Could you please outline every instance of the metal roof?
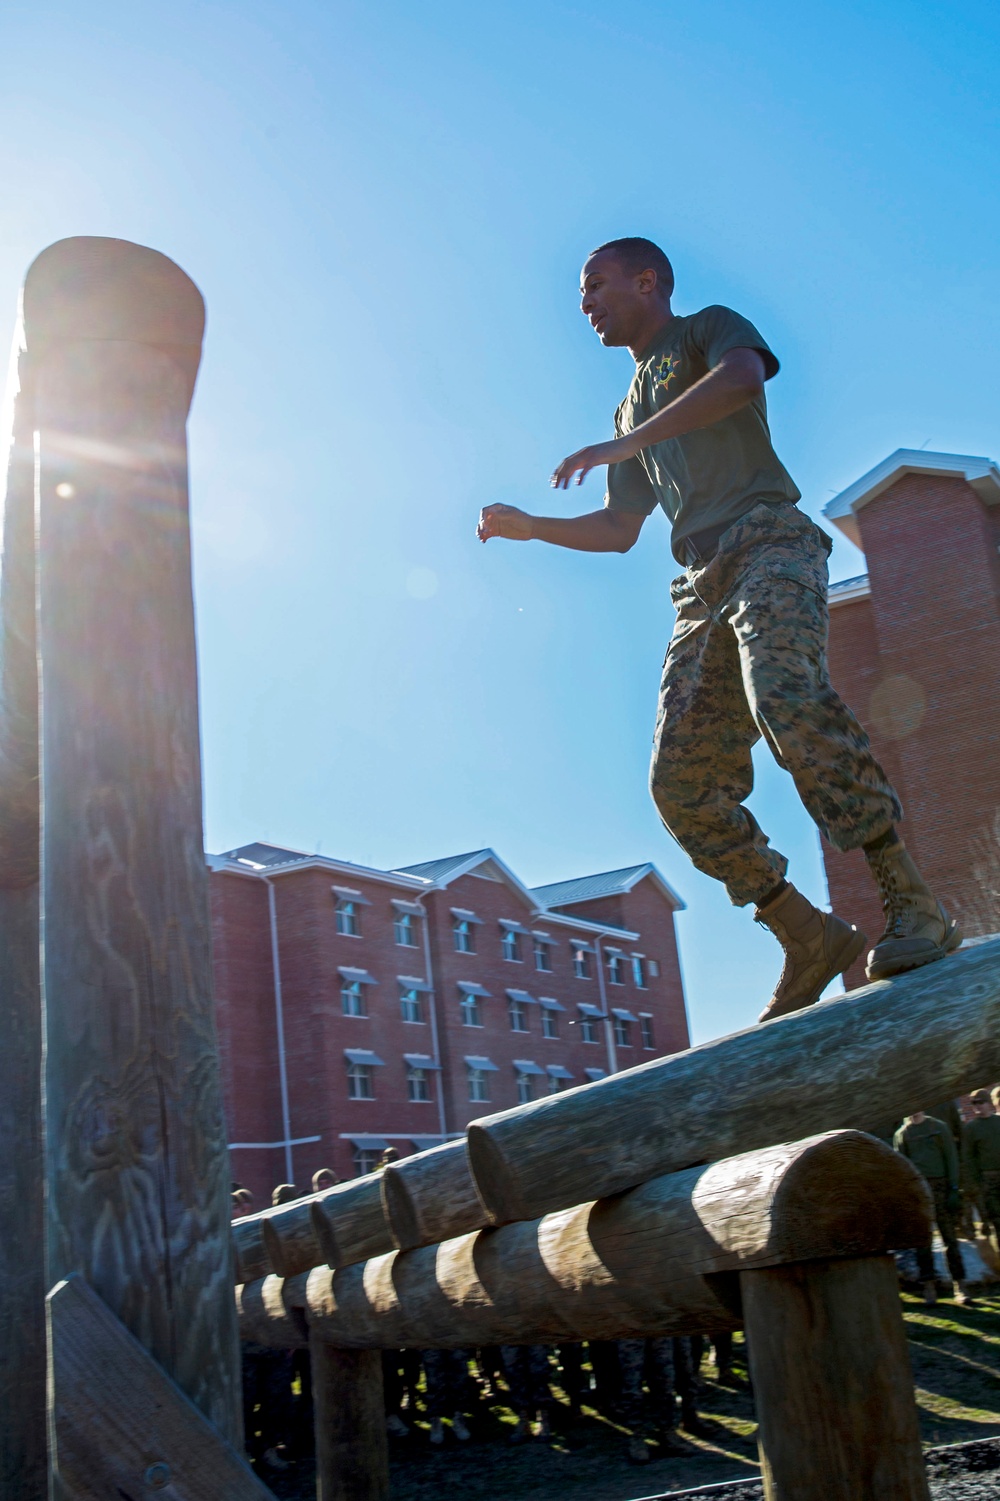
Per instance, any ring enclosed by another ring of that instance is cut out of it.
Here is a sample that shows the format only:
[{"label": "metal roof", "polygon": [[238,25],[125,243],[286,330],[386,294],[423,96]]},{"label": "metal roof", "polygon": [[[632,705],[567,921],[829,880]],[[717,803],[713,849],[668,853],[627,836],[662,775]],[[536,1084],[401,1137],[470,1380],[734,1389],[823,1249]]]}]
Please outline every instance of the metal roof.
[{"label": "metal roof", "polygon": [[685,904],[650,862],[532,888],[532,893],[542,906],[554,908],[614,895],[625,895],[645,876],[651,876],[669,901],[679,910],[683,910]]},{"label": "metal roof", "polygon": [[492,851],[486,849],[420,863],[406,867],[397,867],[397,873],[416,876],[432,881],[438,881],[444,879],[452,872],[480,856],[487,858],[492,857]]}]

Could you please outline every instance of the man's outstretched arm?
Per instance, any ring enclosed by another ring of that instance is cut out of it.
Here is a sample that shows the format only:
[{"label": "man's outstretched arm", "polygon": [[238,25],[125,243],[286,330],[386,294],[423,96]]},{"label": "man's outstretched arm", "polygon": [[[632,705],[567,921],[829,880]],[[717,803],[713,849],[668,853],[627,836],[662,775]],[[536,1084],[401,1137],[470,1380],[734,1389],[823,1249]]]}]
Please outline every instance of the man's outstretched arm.
[{"label": "man's outstretched arm", "polygon": [[483,543],[493,537],[522,541],[539,540],[572,549],[593,552],[627,552],[635,543],[645,519],[644,515],[605,509],[572,518],[539,517],[530,515],[516,507],[497,503],[482,509],[476,534]]}]

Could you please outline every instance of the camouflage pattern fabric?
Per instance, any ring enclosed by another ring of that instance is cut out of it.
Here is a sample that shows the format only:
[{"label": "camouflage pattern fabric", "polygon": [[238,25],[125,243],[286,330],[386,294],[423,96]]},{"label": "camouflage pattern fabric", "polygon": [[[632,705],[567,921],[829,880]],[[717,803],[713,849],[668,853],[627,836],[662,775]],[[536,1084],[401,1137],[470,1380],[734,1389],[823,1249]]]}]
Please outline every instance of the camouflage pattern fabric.
[{"label": "camouflage pattern fabric", "polygon": [[426,1379],[426,1405],[428,1417],[432,1420],[451,1416],[455,1413],[468,1411],[470,1407],[468,1352],[462,1349],[425,1349],[420,1352]]},{"label": "camouflage pattern fabric", "polygon": [[[676,1413],[675,1391],[689,1396],[691,1384],[690,1355],[685,1339],[665,1337],[617,1341],[621,1374],[620,1410],[622,1421],[635,1434],[641,1433],[648,1425],[661,1432],[675,1427]],[[648,1387],[650,1412],[648,1416],[644,1404],[643,1381]]]},{"label": "camouflage pattern fabric", "polygon": [[[944,1243],[949,1274],[954,1282],[962,1282],[965,1278],[965,1271],[956,1231],[956,1219],[951,1203],[955,1190],[953,1184],[946,1178],[927,1178],[934,1200],[934,1220]],[[933,1281],[935,1277],[932,1247],[929,1241],[925,1246],[917,1248],[918,1271],[921,1282]]]},{"label": "camouflage pattern fabric", "polygon": [[801,800],[825,837],[838,849],[849,850],[878,837],[903,816],[900,804],[857,719],[832,689],[827,669],[827,561],[830,539],[795,506],[760,503],[722,534],[715,557],[677,577],[670,587],[677,618],[663,668],[650,779],[652,795],[665,826],[700,870],[724,882],[735,906],[759,902],[785,874],[788,860],[772,847],[743,802],[753,787],[751,748],[763,735],[776,759],[792,775]]},{"label": "camouflage pattern fabric", "polygon": [[523,1346],[503,1345],[500,1347],[505,1376],[510,1392],[511,1407],[519,1417],[533,1417],[535,1413],[552,1406],[553,1399],[549,1383],[550,1371],[549,1348],[542,1345],[527,1345]]},{"label": "camouflage pattern fabric", "polygon": [[981,1173],[981,1184],[978,1195],[979,1206],[984,1228],[992,1227],[1000,1250],[1000,1172],[987,1170]]}]

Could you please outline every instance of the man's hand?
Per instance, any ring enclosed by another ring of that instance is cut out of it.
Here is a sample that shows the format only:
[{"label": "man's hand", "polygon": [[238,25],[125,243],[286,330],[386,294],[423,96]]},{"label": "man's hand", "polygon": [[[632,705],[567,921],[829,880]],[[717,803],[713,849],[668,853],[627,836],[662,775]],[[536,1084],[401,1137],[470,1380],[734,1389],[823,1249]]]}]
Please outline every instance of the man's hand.
[{"label": "man's hand", "polygon": [[482,509],[477,526],[477,537],[484,543],[492,537],[500,537],[510,540],[527,541],[533,538],[532,523],[534,518],[518,508],[500,503],[495,503]]},{"label": "man's hand", "polygon": [[587,473],[594,468],[622,461],[633,456],[639,449],[629,435],[586,447],[564,459],[554,472],[550,482],[552,487],[567,489],[574,474],[578,474],[577,485],[582,484]]}]

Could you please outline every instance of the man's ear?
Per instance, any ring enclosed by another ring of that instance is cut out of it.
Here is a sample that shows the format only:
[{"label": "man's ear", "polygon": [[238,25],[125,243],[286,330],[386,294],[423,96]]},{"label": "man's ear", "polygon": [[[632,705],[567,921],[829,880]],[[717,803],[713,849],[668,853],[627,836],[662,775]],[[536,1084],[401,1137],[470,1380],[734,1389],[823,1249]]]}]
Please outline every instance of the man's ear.
[{"label": "man's ear", "polygon": [[637,279],[638,289],[643,295],[648,295],[656,290],[658,282],[658,277],[656,271],[651,268],[647,268],[640,273]]}]

